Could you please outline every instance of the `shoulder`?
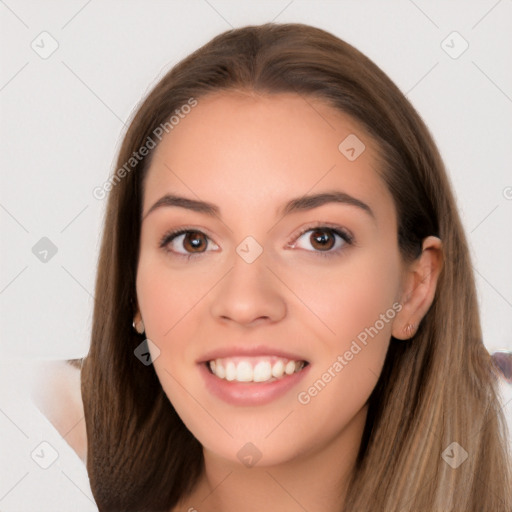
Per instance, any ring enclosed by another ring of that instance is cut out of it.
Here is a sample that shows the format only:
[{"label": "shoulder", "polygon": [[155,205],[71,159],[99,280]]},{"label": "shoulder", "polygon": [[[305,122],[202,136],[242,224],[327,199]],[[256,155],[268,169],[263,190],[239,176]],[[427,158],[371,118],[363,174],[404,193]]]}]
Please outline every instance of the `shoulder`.
[{"label": "shoulder", "polygon": [[32,379],[30,392],[33,402],[59,432],[64,439],[83,461],[85,461],[86,451],[86,435],[84,414],[81,393],[80,376],[81,360],[54,360],[40,362],[35,369]]}]

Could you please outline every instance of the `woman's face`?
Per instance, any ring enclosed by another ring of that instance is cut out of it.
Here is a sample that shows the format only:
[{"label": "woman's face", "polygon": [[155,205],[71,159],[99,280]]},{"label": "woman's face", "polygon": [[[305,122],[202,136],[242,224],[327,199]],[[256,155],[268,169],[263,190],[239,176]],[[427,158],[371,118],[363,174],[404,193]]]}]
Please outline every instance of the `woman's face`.
[{"label": "woman's face", "polygon": [[[263,96],[231,92],[206,96],[173,127],[155,150],[145,183],[140,251],[137,275],[137,300],[154,360],[154,367],[163,389],[184,423],[211,456],[245,464],[272,465],[313,453],[338,442],[358,447],[366,415],[366,404],[382,369],[401,292],[402,263],[397,242],[397,221],[392,197],[376,171],[375,147],[355,121],[319,101],[290,94]],[[191,232],[166,237],[166,233],[183,229]],[[159,201],[166,195],[184,198]]]}]

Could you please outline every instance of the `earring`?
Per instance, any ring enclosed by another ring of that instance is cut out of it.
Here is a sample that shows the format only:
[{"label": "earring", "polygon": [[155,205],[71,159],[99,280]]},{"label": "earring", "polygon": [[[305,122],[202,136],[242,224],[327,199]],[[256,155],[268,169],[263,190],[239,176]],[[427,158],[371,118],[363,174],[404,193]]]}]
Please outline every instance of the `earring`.
[{"label": "earring", "polygon": [[133,321],[132,325],[135,330],[136,330],[138,334],[143,334],[145,329],[144,328],[144,324],[142,320],[140,320],[140,321],[136,323],[137,322]]},{"label": "earring", "polygon": [[415,334],[416,328],[414,325],[414,324],[409,323],[405,326],[404,330],[406,335],[408,339],[412,337]]}]

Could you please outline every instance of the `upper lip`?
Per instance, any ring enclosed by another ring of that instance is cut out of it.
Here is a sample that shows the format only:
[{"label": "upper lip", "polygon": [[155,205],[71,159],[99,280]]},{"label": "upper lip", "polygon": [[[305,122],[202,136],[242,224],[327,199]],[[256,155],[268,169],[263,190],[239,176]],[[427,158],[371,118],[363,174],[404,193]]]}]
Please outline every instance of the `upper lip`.
[{"label": "upper lip", "polygon": [[277,349],[274,347],[268,347],[261,345],[255,346],[233,346],[216,349],[211,351],[200,357],[197,361],[197,363],[205,363],[209,361],[221,358],[252,356],[274,356],[296,361],[307,361],[305,358],[297,354],[283,350]]}]

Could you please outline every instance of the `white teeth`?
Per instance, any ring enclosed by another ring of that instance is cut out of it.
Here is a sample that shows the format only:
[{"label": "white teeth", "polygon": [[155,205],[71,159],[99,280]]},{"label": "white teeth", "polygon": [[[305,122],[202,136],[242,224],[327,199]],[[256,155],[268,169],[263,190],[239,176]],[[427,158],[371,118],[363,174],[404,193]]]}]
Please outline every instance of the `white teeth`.
[{"label": "white teeth", "polygon": [[242,361],[238,363],[236,375],[236,380],[242,382],[249,382],[253,380],[253,371],[252,367],[250,363],[246,361]]},{"label": "white teeth", "polygon": [[272,367],[272,376],[276,378],[279,378],[283,376],[284,370],[284,366],[283,362],[279,359]]},{"label": "white teeth", "polygon": [[254,366],[253,377],[254,382],[263,382],[269,380],[272,376],[272,369],[269,361],[261,361]]},{"label": "white teeth", "polygon": [[231,381],[235,380],[237,371],[234,363],[230,361],[230,362],[227,363],[226,368],[226,380]]},{"label": "white teeth", "polygon": [[229,381],[248,382],[265,382],[275,380],[300,371],[305,367],[305,361],[295,361],[273,356],[259,356],[257,357],[240,357],[226,358],[209,361],[209,367],[212,373],[218,377]]},{"label": "white teeth", "polygon": [[285,369],[285,373],[288,375],[290,375],[294,373],[295,371],[295,363],[294,361],[290,361],[286,364]]},{"label": "white teeth", "polygon": [[214,363],[214,368],[211,368],[213,373],[217,375],[218,377],[223,379],[226,378],[226,371],[224,367],[224,366],[215,364],[215,360],[210,363],[210,367],[211,367],[211,363]]}]

